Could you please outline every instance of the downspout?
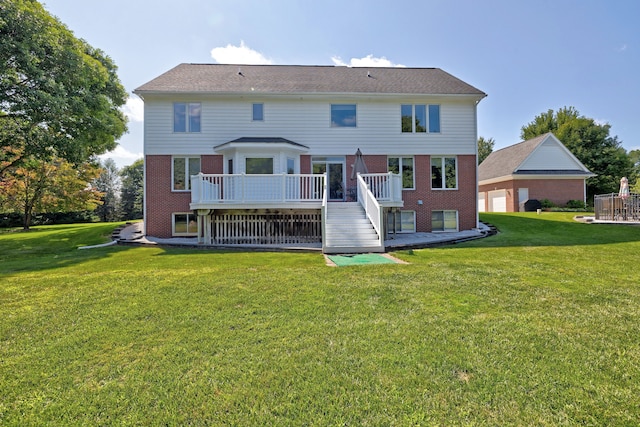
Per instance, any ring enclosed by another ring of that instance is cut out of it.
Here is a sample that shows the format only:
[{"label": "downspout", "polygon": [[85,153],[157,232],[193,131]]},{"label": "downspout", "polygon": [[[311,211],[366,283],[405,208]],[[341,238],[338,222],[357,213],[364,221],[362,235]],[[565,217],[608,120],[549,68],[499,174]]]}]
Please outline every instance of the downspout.
[{"label": "downspout", "polygon": [[478,182],[479,178],[478,171],[479,167],[478,156],[478,120],[477,107],[479,103],[484,97],[476,101],[474,110],[475,132],[475,142],[474,140],[476,162],[475,169],[475,190],[474,199],[475,203],[476,225],[476,229],[480,229],[479,212],[478,201],[479,187]]}]

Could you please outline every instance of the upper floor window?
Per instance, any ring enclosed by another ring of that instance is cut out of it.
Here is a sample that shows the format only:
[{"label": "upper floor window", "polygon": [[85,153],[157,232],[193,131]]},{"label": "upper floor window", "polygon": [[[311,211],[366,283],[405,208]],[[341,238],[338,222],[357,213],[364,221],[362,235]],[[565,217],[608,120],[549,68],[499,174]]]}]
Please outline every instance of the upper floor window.
[{"label": "upper floor window", "polygon": [[356,127],[356,104],[331,104],[331,127]]},{"label": "upper floor window", "polygon": [[178,102],[173,104],[174,122],[174,132],[200,132],[201,128],[201,103],[186,103]]},{"label": "upper floor window", "polygon": [[264,119],[264,104],[262,103],[253,103],[252,108],[252,120],[255,121],[263,121]]},{"label": "upper floor window", "polygon": [[444,157],[431,156],[431,183],[432,189],[457,189],[457,161],[456,157]]},{"label": "upper floor window", "polygon": [[201,168],[200,161],[200,157],[184,157],[174,156],[172,163],[172,190],[177,191],[185,191],[190,190],[190,177],[199,173]]},{"label": "upper floor window", "polygon": [[414,161],[413,157],[388,157],[388,171],[396,174],[400,174],[402,178],[403,189],[411,189],[415,188],[414,183]]},{"label": "upper floor window", "polygon": [[428,107],[429,119],[428,124],[429,122],[429,133],[440,133],[440,105],[429,105]]},{"label": "upper floor window", "polygon": [[401,104],[401,128],[402,132],[411,133],[438,133],[440,132],[440,105],[432,105],[418,104],[414,105],[410,104]]}]

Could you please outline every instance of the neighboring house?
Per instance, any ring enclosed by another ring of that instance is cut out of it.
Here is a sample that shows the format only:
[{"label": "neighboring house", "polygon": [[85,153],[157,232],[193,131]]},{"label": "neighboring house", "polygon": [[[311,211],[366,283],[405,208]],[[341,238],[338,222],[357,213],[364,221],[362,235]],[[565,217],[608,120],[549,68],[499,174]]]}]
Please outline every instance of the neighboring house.
[{"label": "neighboring house", "polygon": [[[277,66],[198,64],[181,64],[133,91],[144,100],[145,234],[158,237],[195,236],[204,244],[215,245],[322,243],[325,252],[384,251],[384,237],[391,233],[471,230],[477,226],[476,105],[486,94],[438,68],[356,68],[325,66]],[[364,165],[355,159],[359,148]]]},{"label": "neighboring house", "polygon": [[551,132],[532,139],[492,152],[478,168],[479,193],[478,200],[478,211],[483,212],[517,212],[521,210],[521,204],[529,199],[542,200],[547,199],[559,206],[563,206],[570,200],[586,201],[586,179],[594,176]]}]

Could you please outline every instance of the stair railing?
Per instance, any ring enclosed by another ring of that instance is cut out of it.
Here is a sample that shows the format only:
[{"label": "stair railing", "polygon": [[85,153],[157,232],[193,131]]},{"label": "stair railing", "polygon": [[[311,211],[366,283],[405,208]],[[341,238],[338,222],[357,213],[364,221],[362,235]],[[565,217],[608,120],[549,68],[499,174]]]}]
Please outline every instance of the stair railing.
[{"label": "stair railing", "polygon": [[327,207],[328,196],[327,195],[327,189],[328,175],[326,172],[323,176],[322,192],[323,192],[322,196],[321,217],[321,225],[322,245],[323,253],[325,252],[327,243],[326,232]]},{"label": "stair railing", "polygon": [[357,199],[364,209],[368,218],[378,235],[378,242],[381,247],[384,247],[383,210],[369,186],[362,177],[359,172],[357,175]]}]

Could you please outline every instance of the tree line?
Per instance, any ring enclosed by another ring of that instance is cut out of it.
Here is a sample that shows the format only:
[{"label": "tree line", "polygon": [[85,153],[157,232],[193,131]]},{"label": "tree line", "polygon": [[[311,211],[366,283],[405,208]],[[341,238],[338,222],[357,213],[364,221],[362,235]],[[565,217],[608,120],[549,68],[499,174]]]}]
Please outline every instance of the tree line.
[{"label": "tree line", "polygon": [[82,168],[72,167],[70,163],[64,161],[36,163],[33,168],[26,165],[16,168],[14,173],[3,180],[3,188],[0,194],[0,227],[14,227],[21,226],[26,230],[32,225],[52,223],[64,223],[101,221],[106,222],[139,219],[143,217],[143,159],[138,160],[131,165],[118,169],[112,158],[96,164],[90,164]]}]

